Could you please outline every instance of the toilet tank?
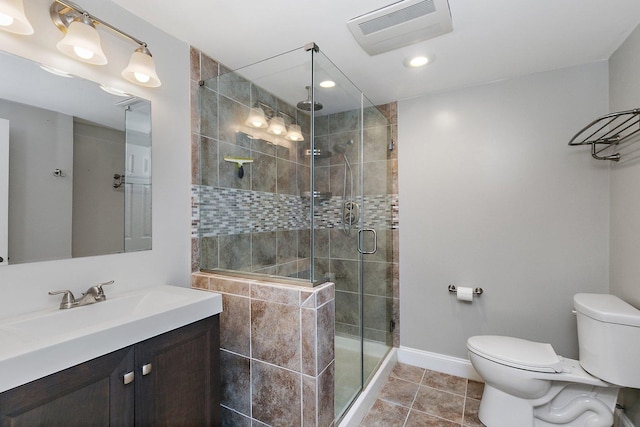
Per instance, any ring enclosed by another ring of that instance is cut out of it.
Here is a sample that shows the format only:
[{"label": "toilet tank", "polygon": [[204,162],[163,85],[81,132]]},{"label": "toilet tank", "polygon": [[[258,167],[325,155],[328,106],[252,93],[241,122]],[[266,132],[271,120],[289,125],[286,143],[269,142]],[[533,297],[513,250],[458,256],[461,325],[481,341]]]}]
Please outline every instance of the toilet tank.
[{"label": "toilet tank", "polygon": [[576,311],[579,348],[579,360],[583,368],[592,375],[616,385],[634,388],[640,388],[640,311],[614,295],[581,293],[574,296],[574,306]]}]

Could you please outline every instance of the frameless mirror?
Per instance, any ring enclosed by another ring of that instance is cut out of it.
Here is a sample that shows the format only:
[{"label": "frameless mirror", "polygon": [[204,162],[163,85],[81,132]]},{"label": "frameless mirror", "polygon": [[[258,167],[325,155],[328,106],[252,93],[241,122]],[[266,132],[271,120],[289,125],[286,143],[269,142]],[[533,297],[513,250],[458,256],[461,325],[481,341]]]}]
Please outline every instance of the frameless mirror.
[{"label": "frameless mirror", "polygon": [[151,106],[149,101],[128,95],[107,92],[94,82],[71,76],[56,75],[46,71],[39,64],[0,51],[0,208],[0,265],[108,254],[151,249]]}]

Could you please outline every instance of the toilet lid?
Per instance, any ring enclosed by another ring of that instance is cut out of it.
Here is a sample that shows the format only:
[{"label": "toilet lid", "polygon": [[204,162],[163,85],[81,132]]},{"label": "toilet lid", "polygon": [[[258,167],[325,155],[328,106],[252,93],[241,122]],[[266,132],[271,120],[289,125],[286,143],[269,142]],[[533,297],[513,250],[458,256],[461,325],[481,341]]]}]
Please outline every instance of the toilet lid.
[{"label": "toilet lid", "polygon": [[550,344],[534,342],[517,338],[501,336],[475,336],[468,339],[467,346],[468,350],[480,356],[498,363],[520,369],[538,372],[557,373],[562,371],[562,359],[555,352]]}]

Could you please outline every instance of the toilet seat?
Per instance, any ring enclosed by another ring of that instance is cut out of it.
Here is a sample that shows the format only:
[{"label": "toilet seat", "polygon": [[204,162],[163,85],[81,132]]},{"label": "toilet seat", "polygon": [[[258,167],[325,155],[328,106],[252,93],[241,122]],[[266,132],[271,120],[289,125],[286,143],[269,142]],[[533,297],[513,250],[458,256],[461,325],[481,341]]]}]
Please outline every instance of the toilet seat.
[{"label": "toilet seat", "polygon": [[490,336],[476,336],[469,338],[467,344],[468,350],[484,358],[501,364],[519,369],[536,372],[549,373],[558,373],[563,372],[563,364],[562,357],[557,355],[550,344],[530,341],[512,337],[500,336]]}]

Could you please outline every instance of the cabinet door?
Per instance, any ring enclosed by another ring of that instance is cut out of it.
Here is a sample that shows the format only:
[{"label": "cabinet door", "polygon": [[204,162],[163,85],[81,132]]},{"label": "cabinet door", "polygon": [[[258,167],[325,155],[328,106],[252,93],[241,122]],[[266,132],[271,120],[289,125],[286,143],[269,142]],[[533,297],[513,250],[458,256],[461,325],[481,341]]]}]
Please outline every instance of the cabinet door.
[{"label": "cabinet door", "polygon": [[123,377],[126,373],[132,371],[134,366],[134,347],[128,347],[13,389],[0,394],[0,427],[37,426],[76,426],[80,427],[95,426],[132,426],[134,421],[134,412],[133,403],[134,383],[124,384]]},{"label": "cabinet door", "polygon": [[135,356],[136,362],[136,426],[220,426],[219,390],[219,316],[214,316],[137,344]]}]

